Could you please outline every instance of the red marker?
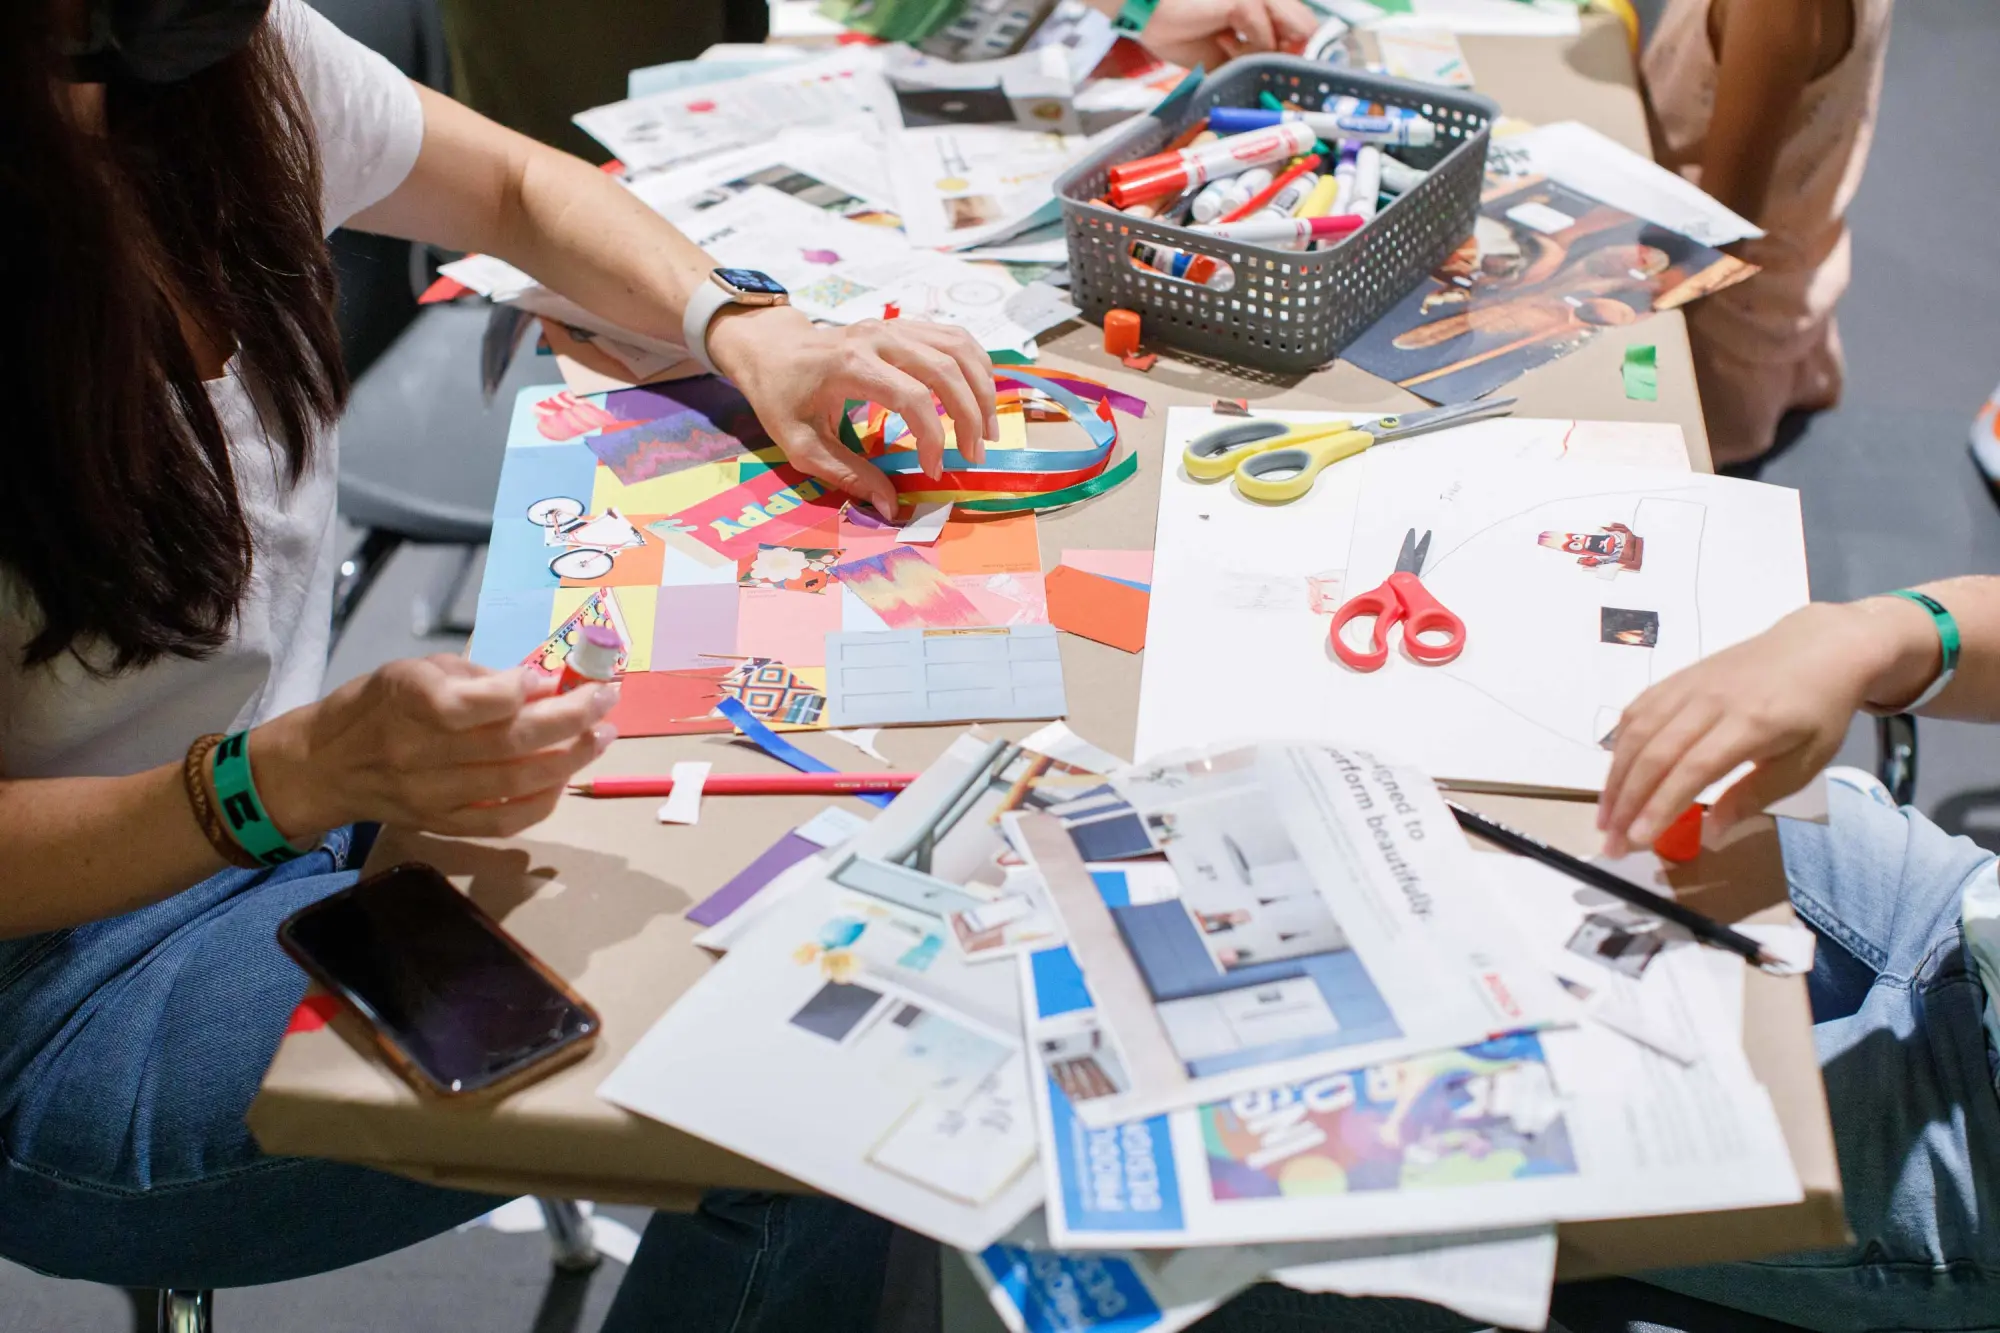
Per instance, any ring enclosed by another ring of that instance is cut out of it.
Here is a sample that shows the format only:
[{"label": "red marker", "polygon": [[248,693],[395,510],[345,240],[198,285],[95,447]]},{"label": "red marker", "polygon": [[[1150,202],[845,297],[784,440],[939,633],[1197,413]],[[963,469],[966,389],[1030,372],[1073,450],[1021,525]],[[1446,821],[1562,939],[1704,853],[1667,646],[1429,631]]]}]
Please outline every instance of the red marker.
[{"label": "red marker", "polygon": [[1257,166],[1272,164],[1310,151],[1317,137],[1310,127],[1300,122],[1287,122],[1247,134],[1236,135],[1198,146],[1120,164],[1110,168],[1108,193],[1113,205],[1122,209],[1132,203],[1194,188],[1211,180],[1236,175]]},{"label": "red marker", "polygon": [[1247,218],[1233,223],[1195,224],[1190,230],[1219,239],[1254,244],[1282,246],[1301,245],[1314,240],[1343,237],[1359,229],[1365,221],[1354,213],[1321,217],[1301,218],[1264,216]]}]

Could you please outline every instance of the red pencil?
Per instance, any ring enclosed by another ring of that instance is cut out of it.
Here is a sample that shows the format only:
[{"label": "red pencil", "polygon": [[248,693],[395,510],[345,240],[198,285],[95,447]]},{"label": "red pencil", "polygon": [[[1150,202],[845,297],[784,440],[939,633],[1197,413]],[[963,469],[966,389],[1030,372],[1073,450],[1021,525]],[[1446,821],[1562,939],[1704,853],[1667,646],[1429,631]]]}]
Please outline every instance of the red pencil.
[{"label": "red pencil", "polygon": [[1258,192],[1244,203],[1224,214],[1218,221],[1224,223],[1235,222],[1251,216],[1268,204],[1287,185],[1304,173],[1317,167],[1321,161],[1319,154],[1309,154],[1298,161],[1277,176],[1262,190]]},{"label": "red pencil", "polygon": [[[919,776],[912,772],[835,772],[825,773],[755,774],[711,774],[703,785],[704,795],[777,794],[832,794],[900,792]],[[630,797],[662,797],[670,794],[675,783],[670,775],[602,776],[570,787],[575,794],[601,798]]]}]

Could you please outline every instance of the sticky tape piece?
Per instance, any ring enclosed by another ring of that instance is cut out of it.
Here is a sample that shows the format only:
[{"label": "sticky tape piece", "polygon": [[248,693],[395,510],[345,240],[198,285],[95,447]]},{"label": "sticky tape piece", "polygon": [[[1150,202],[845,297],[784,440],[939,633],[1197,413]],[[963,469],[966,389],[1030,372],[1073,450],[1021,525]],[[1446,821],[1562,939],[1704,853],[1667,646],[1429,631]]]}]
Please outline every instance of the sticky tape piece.
[{"label": "sticky tape piece", "polygon": [[661,823],[692,825],[698,824],[702,792],[712,765],[705,762],[681,762],[673,765],[671,772],[673,786],[668,798],[659,809],[658,818]]},{"label": "sticky tape piece", "polygon": [[[837,771],[834,766],[818,759],[782,738],[758,718],[737,698],[725,698],[713,710],[732,724],[746,738],[772,757],[802,772],[817,773]],[[887,807],[895,797],[887,792],[859,795],[860,800],[881,807]]]}]

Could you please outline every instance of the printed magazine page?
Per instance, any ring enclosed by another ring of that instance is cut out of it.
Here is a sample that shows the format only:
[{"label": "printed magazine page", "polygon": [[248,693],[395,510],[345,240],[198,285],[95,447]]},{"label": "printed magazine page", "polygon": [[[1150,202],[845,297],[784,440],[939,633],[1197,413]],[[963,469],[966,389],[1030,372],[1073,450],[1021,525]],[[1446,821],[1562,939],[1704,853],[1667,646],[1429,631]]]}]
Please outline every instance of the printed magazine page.
[{"label": "printed magazine page", "polygon": [[1119,1084],[1077,1101],[1077,1115],[1097,1127],[1309,1076],[1477,1042],[1490,1035],[1571,1020],[1575,1008],[1501,913],[1455,822],[1426,778],[1364,754],[1325,747],[1272,745],[1228,749],[1121,770],[1112,786],[1128,803],[1123,826],[1164,852],[1173,873],[1165,893],[1111,902],[1083,858],[1101,859],[1108,821],[1065,827],[1058,813],[1009,816],[1008,827],[1043,878],[1076,960],[1098,998],[1097,1016],[1122,1067]]}]

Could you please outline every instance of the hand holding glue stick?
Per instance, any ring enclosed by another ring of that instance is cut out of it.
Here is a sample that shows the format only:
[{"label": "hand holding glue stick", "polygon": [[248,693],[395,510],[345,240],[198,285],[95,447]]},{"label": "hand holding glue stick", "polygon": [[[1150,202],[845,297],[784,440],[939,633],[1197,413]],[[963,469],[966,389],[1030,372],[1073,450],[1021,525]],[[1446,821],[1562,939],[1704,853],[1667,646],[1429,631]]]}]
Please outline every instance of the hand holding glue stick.
[{"label": "hand holding glue stick", "polygon": [[579,641],[567,656],[557,686],[557,693],[562,694],[586,685],[601,685],[613,683],[618,675],[618,659],[622,646],[616,632],[607,625],[584,625],[579,632]]},{"label": "hand holding glue stick", "polygon": [[1297,122],[1272,126],[1254,133],[1236,135],[1208,144],[1112,166],[1109,173],[1108,198],[1115,207],[1123,208],[1132,203],[1181,192],[1190,187],[1242,173],[1254,167],[1267,166],[1310,151],[1318,135],[1308,126]]}]

